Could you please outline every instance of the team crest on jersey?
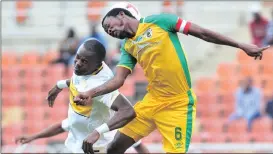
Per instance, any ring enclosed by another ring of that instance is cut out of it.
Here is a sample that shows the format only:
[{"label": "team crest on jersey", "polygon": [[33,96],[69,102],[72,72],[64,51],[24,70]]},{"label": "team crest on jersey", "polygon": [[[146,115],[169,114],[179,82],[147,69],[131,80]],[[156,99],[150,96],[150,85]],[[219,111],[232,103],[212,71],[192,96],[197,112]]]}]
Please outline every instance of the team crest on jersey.
[{"label": "team crest on jersey", "polygon": [[182,146],[183,144],[179,142],[175,144],[176,149],[182,148]]},{"label": "team crest on jersey", "polygon": [[150,28],[148,28],[143,34],[138,37],[137,38],[135,41],[133,41],[134,44],[140,42],[140,41],[144,41],[148,38],[151,38],[152,36],[152,29]]}]

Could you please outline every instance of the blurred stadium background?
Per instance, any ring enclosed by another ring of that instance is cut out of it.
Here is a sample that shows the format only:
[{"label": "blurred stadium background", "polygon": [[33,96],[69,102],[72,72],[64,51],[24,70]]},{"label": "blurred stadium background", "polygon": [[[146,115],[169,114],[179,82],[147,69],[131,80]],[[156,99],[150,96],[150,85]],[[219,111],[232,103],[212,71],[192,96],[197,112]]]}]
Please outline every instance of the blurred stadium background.
[{"label": "blurred stadium background", "polygon": [[[62,64],[50,65],[49,62],[57,58],[59,53],[59,43],[66,35],[68,29],[73,27],[79,38],[84,38],[90,34],[90,25],[98,24],[96,28],[105,40],[108,52],[107,62],[115,57],[118,42],[106,34],[101,27],[100,21],[102,16],[106,11],[108,7],[116,2],[110,1],[99,2],[95,1],[20,1],[2,1],[2,26],[2,73],[1,83],[2,127],[1,137],[2,143],[2,152],[13,152],[17,146],[13,140],[17,135],[34,133],[57,121],[64,119],[67,115],[68,91],[61,93],[57,99],[54,108],[49,108],[45,100],[48,91],[58,80],[70,77],[72,70],[71,65],[67,75]],[[224,123],[235,108],[234,93],[243,78],[249,75],[253,77],[255,85],[262,89],[264,94],[262,107],[264,107],[267,100],[273,97],[273,51],[266,52],[263,60],[258,62],[248,58],[243,52],[238,52],[237,49],[210,44],[189,36],[179,36],[186,49],[195,91],[198,97],[197,110],[197,120],[189,152],[273,152],[273,141],[272,120],[265,115],[254,122],[253,132],[246,132],[246,120],[234,121],[230,127],[226,128]],[[264,16],[270,18],[270,11],[273,5],[268,1],[192,1],[174,1],[163,0],[161,1],[131,1],[140,11],[143,16],[165,12],[171,12],[207,28],[214,30],[243,42],[250,42],[248,23],[251,19],[251,7],[260,7]],[[146,82],[141,69],[138,65],[132,74],[120,90],[134,103],[142,98],[145,93]],[[30,144],[23,152],[42,152],[53,153],[65,151],[63,144],[67,134],[63,134],[52,138],[38,140]],[[143,139],[143,143],[153,152],[163,152],[161,146],[161,135],[156,131]],[[135,152],[132,148],[127,152]]]}]

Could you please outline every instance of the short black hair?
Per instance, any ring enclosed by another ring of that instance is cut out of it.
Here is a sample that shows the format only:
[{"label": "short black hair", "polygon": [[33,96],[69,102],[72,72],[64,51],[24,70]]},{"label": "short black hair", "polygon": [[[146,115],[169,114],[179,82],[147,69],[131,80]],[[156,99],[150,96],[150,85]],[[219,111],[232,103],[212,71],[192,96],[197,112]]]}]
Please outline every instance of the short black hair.
[{"label": "short black hair", "polygon": [[84,47],[87,51],[94,52],[95,52],[96,56],[97,55],[99,63],[100,62],[102,62],[105,58],[106,54],[106,50],[104,46],[101,42],[96,39],[88,39],[90,40],[86,40],[84,43]]},{"label": "short black hair", "polygon": [[101,25],[102,24],[103,26],[103,23],[106,17],[112,16],[115,17],[119,14],[119,12],[123,11],[125,14],[126,15],[130,17],[135,18],[128,10],[121,8],[115,8],[111,10],[103,17]]}]

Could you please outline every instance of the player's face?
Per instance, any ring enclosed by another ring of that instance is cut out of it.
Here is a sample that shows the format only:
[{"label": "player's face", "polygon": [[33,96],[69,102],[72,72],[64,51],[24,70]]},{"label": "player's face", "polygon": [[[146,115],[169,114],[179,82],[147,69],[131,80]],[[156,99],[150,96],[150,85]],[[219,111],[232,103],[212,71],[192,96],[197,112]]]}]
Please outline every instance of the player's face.
[{"label": "player's face", "polygon": [[95,54],[95,52],[86,51],[83,45],[79,48],[79,49],[74,60],[74,72],[75,74],[80,76],[81,75],[89,75],[95,70],[96,70],[97,65],[96,64],[97,60],[96,60],[97,58]]},{"label": "player's face", "polygon": [[102,25],[106,33],[107,33],[113,37],[121,39],[127,38],[131,38],[134,37],[134,34],[129,31],[128,28],[129,26],[127,18],[123,18],[122,16],[124,15],[119,15],[116,17],[110,16],[105,18],[103,25]]}]

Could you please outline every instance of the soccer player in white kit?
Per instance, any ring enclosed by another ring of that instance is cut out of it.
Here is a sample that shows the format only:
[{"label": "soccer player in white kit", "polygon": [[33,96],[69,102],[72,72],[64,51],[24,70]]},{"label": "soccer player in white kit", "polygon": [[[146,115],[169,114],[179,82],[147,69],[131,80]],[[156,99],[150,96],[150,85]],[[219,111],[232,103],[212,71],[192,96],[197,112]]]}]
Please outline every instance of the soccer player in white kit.
[{"label": "soccer player in white kit", "polygon": [[[94,152],[106,152],[107,145],[113,140],[117,129],[125,125],[133,119],[136,115],[133,108],[128,100],[117,90],[102,96],[95,98],[95,100],[91,106],[82,106],[78,105],[73,101],[74,97],[78,95],[78,93],[87,91],[104,83],[113,77],[113,73],[103,61],[106,53],[104,46],[96,39],[89,39],[81,45],[77,52],[74,63],[74,72],[71,79],[58,81],[56,85],[49,92],[47,99],[50,107],[52,107],[57,96],[62,90],[64,88],[69,88],[70,92],[70,99],[68,113],[68,117],[64,120],[49,127],[36,134],[29,136],[20,136],[15,141],[23,144],[39,138],[43,138],[52,136],[68,131],[68,136],[65,142],[66,147],[73,153],[82,153],[86,152],[82,150],[84,145],[83,142],[90,134],[98,140],[94,142],[93,146],[88,148],[93,148]],[[146,148],[139,142],[134,147],[143,147],[145,153]],[[138,151],[139,148],[134,148]]]}]

